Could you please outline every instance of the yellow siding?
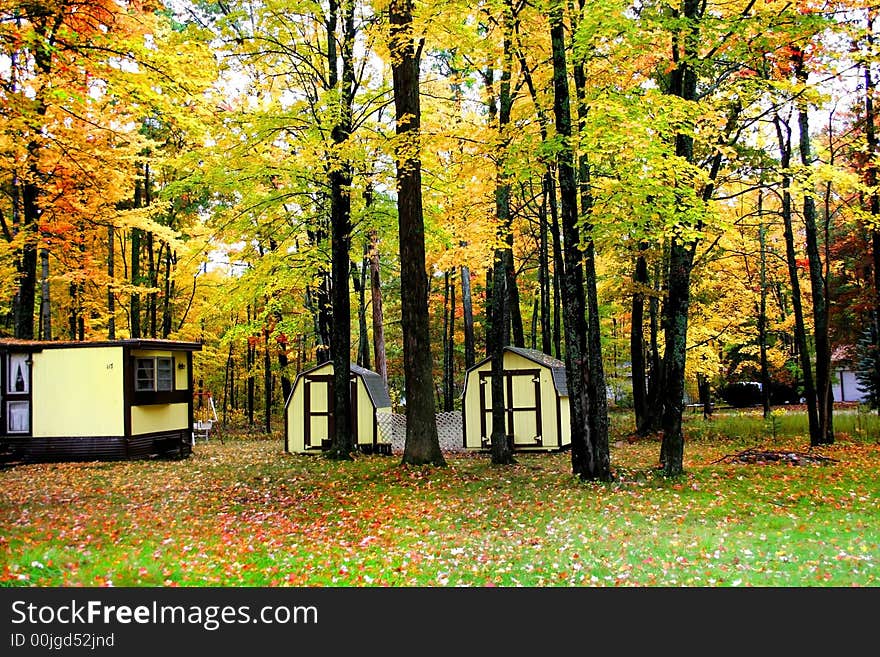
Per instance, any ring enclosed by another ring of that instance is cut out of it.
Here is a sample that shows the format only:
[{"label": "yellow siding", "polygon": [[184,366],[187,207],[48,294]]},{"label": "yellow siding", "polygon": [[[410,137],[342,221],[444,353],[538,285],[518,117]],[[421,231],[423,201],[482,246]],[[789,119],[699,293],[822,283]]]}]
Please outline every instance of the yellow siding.
[{"label": "yellow siding", "polygon": [[357,405],[357,444],[364,445],[373,445],[374,411],[369,394],[363,381],[360,377],[356,377]]},{"label": "yellow siding", "polygon": [[174,354],[175,387],[178,390],[184,390],[188,389],[189,381],[187,365],[187,354],[178,352]]},{"label": "yellow siding", "polygon": [[68,349],[48,349],[34,354],[33,373],[33,437],[76,436],[120,436],[124,434],[123,367],[121,346]]},{"label": "yellow siding", "polygon": [[[544,450],[555,449],[570,444],[568,421],[568,397],[558,398],[562,412],[561,423],[557,420],[557,394],[550,369],[514,353],[505,352],[504,369],[509,371],[526,370],[538,370],[540,379],[541,411],[541,426],[537,427],[535,411],[514,411],[514,440],[516,449],[531,449]],[[479,372],[491,372],[491,362],[487,361],[469,373],[463,408],[466,433],[465,437],[466,447],[478,449],[485,446],[482,441],[481,424]],[[531,376],[514,376],[512,380],[513,390],[513,407],[535,406],[534,383]],[[491,380],[487,378],[485,385],[485,408],[491,408]],[[490,439],[492,428],[491,414],[485,414],[485,439]],[[558,433],[559,425],[562,429],[562,440],[560,445]],[[509,402],[505,382],[505,404]],[[541,445],[536,440],[537,436],[541,436]]]},{"label": "yellow siding", "polygon": [[159,404],[132,406],[131,411],[131,435],[137,435],[179,429],[189,429],[188,403],[176,403],[174,404]]},{"label": "yellow siding", "polygon": [[[297,453],[320,449],[321,440],[329,438],[329,424],[326,416],[311,416],[310,421],[310,446],[307,451],[304,444],[305,438],[305,382],[303,377],[298,377],[286,409],[287,419],[286,451]],[[356,440],[359,445],[373,445],[374,409],[364,382],[360,377],[356,377],[356,402],[357,406],[356,429]],[[326,412],[330,404],[328,397],[328,385],[323,382],[312,382],[310,386],[310,403],[312,411]],[[333,371],[332,363],[327,363],[318,369],[311,371],[308,375],[332,375]],[[390,442],[390,435],[385,440],[380,433],[378,437],[379,442]],[[391,412],[389,408],[381,411]]]}]

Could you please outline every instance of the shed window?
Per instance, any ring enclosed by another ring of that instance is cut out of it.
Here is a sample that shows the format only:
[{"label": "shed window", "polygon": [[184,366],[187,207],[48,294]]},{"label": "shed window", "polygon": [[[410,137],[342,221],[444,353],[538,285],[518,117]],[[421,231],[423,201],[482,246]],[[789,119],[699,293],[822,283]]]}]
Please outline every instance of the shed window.
[{"label": "shed window", "polygon": [[136,358],[135,375],[135,390],[139,392],[162,391],[173,391],[173,358],[158,357],[156,358]]},{"label": "shed window", "polygon": [[28,401],[9,401],[7,404],[7,433],[28,433],[30,430],[30,406]]}]

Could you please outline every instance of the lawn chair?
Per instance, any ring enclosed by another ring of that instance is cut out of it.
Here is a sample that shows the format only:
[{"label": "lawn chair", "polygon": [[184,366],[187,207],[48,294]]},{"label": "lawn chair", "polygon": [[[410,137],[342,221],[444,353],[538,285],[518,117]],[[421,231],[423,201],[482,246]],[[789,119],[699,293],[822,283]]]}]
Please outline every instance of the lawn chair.
[{"label": "lawn chair", "polygon": [[200,412],[201,417],[197,418],[193,425],[192,444],[195,445],[198,438],[203,439],[206,443],[210,438],[210,434],[213,427],[214,423],[218,421],[216,410],[211,393],[196,393],[196,395],[207,397],[208,405],[201,405]]}]

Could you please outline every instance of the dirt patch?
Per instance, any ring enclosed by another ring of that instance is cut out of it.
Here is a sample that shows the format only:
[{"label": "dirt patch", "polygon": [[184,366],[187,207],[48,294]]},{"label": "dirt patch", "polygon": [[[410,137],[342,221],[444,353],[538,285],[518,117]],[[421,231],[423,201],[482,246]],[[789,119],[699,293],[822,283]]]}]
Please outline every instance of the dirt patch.
[{"label": "dirt patch", "polygon": [[755,464],[759,465],[777,463],[784,463],[792,465],[803,465],[814,464],[837,463],[836,459],[809,452],[803,452],[784,450],[762,450],[754,448],[750,448],[734,454],[727,454],[711,463],[725,463]]}]

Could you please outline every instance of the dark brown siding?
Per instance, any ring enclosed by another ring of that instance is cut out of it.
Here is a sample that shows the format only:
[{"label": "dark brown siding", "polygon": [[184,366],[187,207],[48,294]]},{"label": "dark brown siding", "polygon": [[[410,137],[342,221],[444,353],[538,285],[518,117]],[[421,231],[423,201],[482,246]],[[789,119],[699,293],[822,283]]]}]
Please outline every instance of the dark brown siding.
[{"label": "dark brown siding", "polygon": [[0,457],[7,461],[40,462],[115,460],[133,460],[160,457],[187,457],[192,453],[190,430],[178,430],[136,436],[129,438],[116,436],[33,438],[29,437],[0,439]]}]

